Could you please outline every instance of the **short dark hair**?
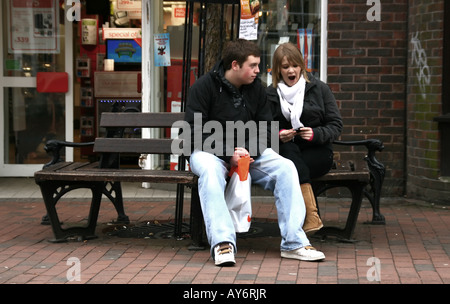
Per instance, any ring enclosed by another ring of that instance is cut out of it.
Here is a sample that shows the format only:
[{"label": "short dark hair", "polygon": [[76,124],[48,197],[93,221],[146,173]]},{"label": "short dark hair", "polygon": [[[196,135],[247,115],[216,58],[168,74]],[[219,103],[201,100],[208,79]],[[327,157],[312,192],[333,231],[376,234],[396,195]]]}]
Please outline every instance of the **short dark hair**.
[{"label": "short dark hair", "polygon": [[229,41],[226,45],[223,51],[222,55],[224,70],[231,70],[232,61],[236,60],[240,67],[247,60],[248,56],[252,56],[259,57],[261,56],[261,52],[258,46],[253,42],[243,39],[236,39],[238,40]]}]

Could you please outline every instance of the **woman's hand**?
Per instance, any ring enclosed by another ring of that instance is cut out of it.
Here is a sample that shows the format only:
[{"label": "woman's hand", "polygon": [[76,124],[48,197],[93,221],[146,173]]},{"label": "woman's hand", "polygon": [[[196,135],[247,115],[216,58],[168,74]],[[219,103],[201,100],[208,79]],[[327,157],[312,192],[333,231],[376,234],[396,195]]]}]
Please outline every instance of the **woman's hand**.
[{"label": "woman's hand", "polygon": [[279,133],[279,137],[282,142],[285,143],[292,140],[297,134],[297,132],[293,129],[289,129],[291,130],[283,130]]},{"label": "woman's hand", "polygon": [[313,137],[314,134],[312,128],[308,127],[307,127],[300,128],[300,131],[298,133],[299,136],[304,139],[308,141],[311,141]]},{"label": "woman's hand", "polygon": [[304,139],[308,141],[312,140],[314,134],[312,128],[308,127],[302,127],[297,131],[293,129],[287,130],[282,130],[279,134],[280,140],[284,143],[285,143],[292,140],[296,135],[298,135],[303,139]]}]

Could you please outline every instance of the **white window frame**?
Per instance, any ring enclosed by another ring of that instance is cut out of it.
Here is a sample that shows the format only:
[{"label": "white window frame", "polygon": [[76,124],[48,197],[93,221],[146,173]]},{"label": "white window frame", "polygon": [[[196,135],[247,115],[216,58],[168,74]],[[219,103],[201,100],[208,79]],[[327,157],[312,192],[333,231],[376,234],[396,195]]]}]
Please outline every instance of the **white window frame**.
[{"label": "white window frame", "polygon": [[[0,50],[0,112],[0,177],[29,177],[34,176],[34,172],[42,169],[42,164],[5,164],[5,137],[9,136],[5,131],[4,126],[5,122],[3,110],[5,105],[4,98],[4,88],[10,87],[29,88],[36,88],[36,77],[12,77],[4,76],[4,61],[5,55],[3,52],[3,46],[7,37],[1,37],[0,40],[1,45]],[[69,141],[73,141],[73,132],[74,134],[73,121],[74,116],[73,107],[74,96],[72,83],[73,77],[73,33],[71,21],[64,17],[65,39],[65,71],[69,76],[69,84],[68,91],[65,95],[65,140]],[[73,148],[67,148],[65,156],[68,161],[73,161]],[[7,13],[2,11],[4,6],[0,5],[0,17]],[[68,5],[66,7],[64,16],[67,16]],[[3,22],[0,27],[3,33]]]}]

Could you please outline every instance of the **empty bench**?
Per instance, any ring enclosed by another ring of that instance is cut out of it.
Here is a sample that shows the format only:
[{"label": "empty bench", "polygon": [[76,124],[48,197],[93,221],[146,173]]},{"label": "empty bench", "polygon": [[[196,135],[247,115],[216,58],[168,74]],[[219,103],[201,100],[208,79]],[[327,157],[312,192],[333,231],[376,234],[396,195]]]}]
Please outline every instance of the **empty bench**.
[{"label": "empty bench", "polygon": [[[99,137],[90,143],[76,143],[54,140],[48,141],[46,147],[47,152],[52,155],[52,159],[42,170],[35,172],[34,177],[41,190],[47,213],[46,217],[52,228],[54,235],[52,242],[62,242],[71,237],[78,237],[84,239],[96,238],[95,232],[102,196],[105,195],[113,204],[118,214],[117,222],[128,223],[130,218],[125,214],[121,182],[139,182],[176,184],[182,187],[186,186],[191,188],[191,203],[190,231],[193,242],[191,248],[202,248],[200,239],[195,236],[200,236],[202,219],[200,207],[197,184],[197,177],[191,171],[178,171],[165,169],[145,170],[138,168],[128,168],[120,165],[121,155],[134,155],[138,157],[143,154],[171,154],[172,139],[160,138],[147,138],[123,137],[125,129],[160,128],[162,133],[172,126],[174,122],[184,119],[184,113],[144,113],[104,112],[101,117],[100,127],[107,130],[106,137]],[[81,188],[91,189],[92,195],[89,214],[86,225],[63,227],[57,214],[56,205],[61,198],[70,191]],[[67,162],[60,159],[61,149],[65,147],[83,147],[93,145],[93,151],[99,155],[99,160],[92,162]],[[181,231],[183,207],[183,196],[177,196],[175,215],[175,236],[181,235]]]}]

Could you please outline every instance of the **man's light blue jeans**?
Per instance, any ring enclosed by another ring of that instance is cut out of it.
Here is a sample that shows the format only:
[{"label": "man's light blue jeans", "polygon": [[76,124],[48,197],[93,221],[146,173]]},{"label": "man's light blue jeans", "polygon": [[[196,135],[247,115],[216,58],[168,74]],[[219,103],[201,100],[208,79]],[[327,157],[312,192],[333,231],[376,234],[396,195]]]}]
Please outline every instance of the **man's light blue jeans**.
[{"label": "man's light blue jeans", "polygon": [[[302,228],[304,222],[306,211],[296,168],[291,161],[281,156],[269,148],[264,151],[250,166],[249,172],[253,184],[257,184],[267,190],[271,190],[274,194],[278,217],[278,222],[282,238],[280,247],[281,251],[288,251],[311,245]],[[211,253],[216,245],[223,242],[231,242],[236,250],[236,235],[231,217],[228,210],[224,196],[229,168],[228,164],[211,153],[195,150],[190,157],[190,167],[193,173],[199,176],[198,184],[201,206],[204,218],[208,241],[211,246]]]}]

